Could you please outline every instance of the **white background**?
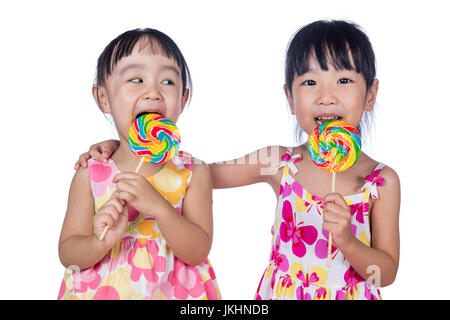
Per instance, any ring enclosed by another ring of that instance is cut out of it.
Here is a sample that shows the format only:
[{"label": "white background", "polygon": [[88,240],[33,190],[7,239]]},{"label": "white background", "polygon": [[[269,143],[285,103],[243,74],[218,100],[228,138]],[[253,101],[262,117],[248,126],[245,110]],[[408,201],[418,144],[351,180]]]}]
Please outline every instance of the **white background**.
[{"label": "white background", "polygon": [[[448,208],[448,123],[450,119],[449,38],[450,25],[444,1],[213,1],[110,1],[70,2],[41,0],[0,3],[0,112],[2,148],[0,171],[0,299],[56,299],[64,270],[59,261],[57,247],[75,161],[91,144],[111,137],[113,130],[90,96],[97,57],[110,40],[127,30],[139,27],[158,28],[173,38],[184,54],[192,73],[194,88],[192,103],[177,122],[182,134],[182,148],[208,162],[231,159],[271,144],[294,145],[294,121],[289,114],[282,89],[284,55],[289,39],[299,27],[318,19],[345,19],[354,21],[362,26],[371,40],[375,51],[380,82],[376,114],[376,125],[371,136],[372,143],[363,148],[369,155],[395,169],[400,177],[402,186],[400,267],[394,284],[381,290],[385,299],[450,299],[448,269],[450,264],[448,242],[450,212]],[[210,256],[224,299],[252,299],[270,254],[270,230],[274,215],[276,199],[269,185],[254,185],[240,188],[214,191],[215,238]]]}]

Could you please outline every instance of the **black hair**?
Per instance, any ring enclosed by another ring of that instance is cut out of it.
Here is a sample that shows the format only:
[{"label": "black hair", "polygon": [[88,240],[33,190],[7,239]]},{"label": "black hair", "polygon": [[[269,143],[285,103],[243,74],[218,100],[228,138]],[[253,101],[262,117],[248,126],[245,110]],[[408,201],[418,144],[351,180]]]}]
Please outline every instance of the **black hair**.
[{"label": "black hair", "polygon": [[[348,70],[353,70],[363,75],[366,85],[366,91],[372,85],[376,75],[376,64],[375,57],[372,46],[367,36],[356,23],[339,20],[320,20],[309,24],[299,29],[290,40],[286,54],[285,69],[285,84],[289,93],[292,93],[292,84],[296,75],[299,76],[309,71],[309,59],[311,55],[317,60],[322,70],[327,71],[329,63],[337,70],[347,69]],[[362,120],[357,129],[363,138],[362,129],[369,131],[373,121],[373,112],[368,112],[364,111]],[[296,130],[297,141],[301,143],[303,131],[297,123]],[[350,52],[353,59],[354,65],[352,66],[349,56]]]},{"label": "black hair", "polygon": [[[366,83],[367,88],[372,85],[376,73],[375,64],[375,56],[370,42],[366,34],[355,23],[338,20],[324,21],[326,20],[320,20],[307,25],[298,30],[291,40],[286,54],[285,73],[285,83],[290,93],[292,89],[292,83],[296,75],[301,75],[305,73],[309,70],[309,57],[313,54],[317,60],[322,70],[328,71],[328,63],[331,63],[336,69],[341,70],[341,69],[354,70],[358,73],[362,73]],[[354,63],[354,69],[350,62],[348,49],[350,49]]]},{"label": "black hair", "polygon": [[171,38],[162,32],[155,29],[147,28],[140,28],[127,31],[117,37],[107,45],[97,60],[97,65],[95,83],[100,86],[104,85],[107,78],[111,73],[118,62],[123,58],[131,54],[136,44],[141,40],[146,40],[145,45],[148,46],[153,53],[161,54],[175,61],[181,70],[183,89],[183,95],[188,88],[191,95],[192,87],[192,81],[189,69],[183,56],[179,48]]}]

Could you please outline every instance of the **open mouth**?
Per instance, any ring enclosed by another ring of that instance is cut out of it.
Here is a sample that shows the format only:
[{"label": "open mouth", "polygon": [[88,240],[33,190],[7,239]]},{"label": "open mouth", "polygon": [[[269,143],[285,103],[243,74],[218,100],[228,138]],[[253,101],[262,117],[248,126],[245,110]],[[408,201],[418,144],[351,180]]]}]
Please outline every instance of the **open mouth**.
[{"label": "open mouth", "polygon": [[146,112],[142,112],[137,115],[136,118],[138,118],[143,115],[150,113],[152,113],[164,116],[158,112],[152,111],[144,111]]},{"label": "open mouth", "polygon": [[333,121],[340,121],[344,118],[343,117],[335,115],[329,115],[325,116],[321,116],[314,118],[315,121],[317,125],[320,125],[326,122]]}]

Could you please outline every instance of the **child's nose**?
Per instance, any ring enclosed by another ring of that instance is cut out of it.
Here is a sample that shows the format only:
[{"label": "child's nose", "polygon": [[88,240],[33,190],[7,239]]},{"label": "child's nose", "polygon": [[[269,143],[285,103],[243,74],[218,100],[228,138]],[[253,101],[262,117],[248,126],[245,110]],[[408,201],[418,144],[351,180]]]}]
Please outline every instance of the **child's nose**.
[{"label": "child's nose", "polygon": [[161,100],[162,98],[162,97],[157,87],[151,86],[152,87],[148,87],[143,94],[142,93],[141,99],[146,100]]},{"label": "child's nose", "polygon": [[330,105],[337,104],[338,101],[336,96],[332,90],[331,89],[327,89],[323,88],[325,89],[321,91],[318,97],[318,105]]}]

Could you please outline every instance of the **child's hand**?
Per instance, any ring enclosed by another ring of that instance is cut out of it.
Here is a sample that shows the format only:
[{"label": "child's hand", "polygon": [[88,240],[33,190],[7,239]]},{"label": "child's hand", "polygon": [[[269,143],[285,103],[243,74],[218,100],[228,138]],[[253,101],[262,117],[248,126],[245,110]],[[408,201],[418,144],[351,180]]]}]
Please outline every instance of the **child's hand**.
[{"label": "child's hand", "polygon": [[331,232],[333,245],[341,250],[353,240],[354,236],[351,231],[351,210],[341,195],[337,193],[329,193],[322,200],[324,210],[323,211],[323,229],[329,232]]},{"label": "child's hand", "polygon": [[87,160],[91,158],[91,157],[99,161],[106,162],[111,156],[119,146],[119,141],[115,140],[107,140],[102,142],[91,145],[88,152],[81,154],[78,161],[75,164],[75,170],[78,170],[80,167],[87,168]]},{"label": "child's hand", "polygon": [[109,228],[103,240],[106,247],[111,248],[119,241],[127,229],[128,219],[128,209],[126,205],[119,200],[117,191],[112,194],[110,199],[102,206],[94,216],[93,221],[94,231],[98,238],[99,238],[103,231],[106,226]]},{"label": "child's hand", "polygon": [[123,172],[116,175],[112,181],[117,184],[118,199],[125,201],[134,207],[139,212],[152,217],[156,218],[161,211],[162,206],[166,204],[167,201],[158,193],[146,178],[133,172]]}]

